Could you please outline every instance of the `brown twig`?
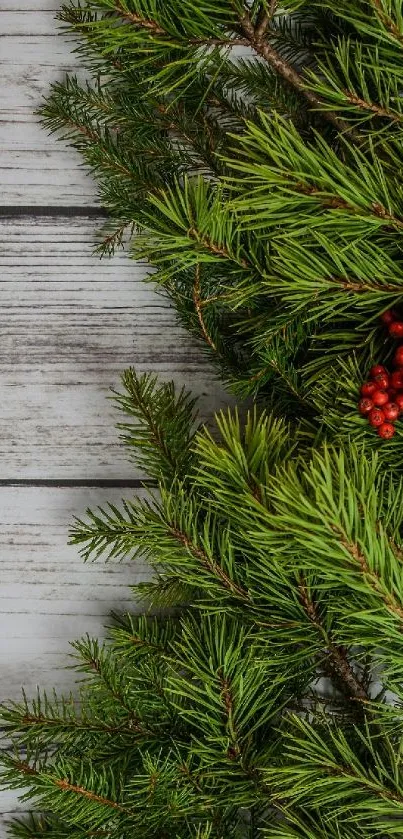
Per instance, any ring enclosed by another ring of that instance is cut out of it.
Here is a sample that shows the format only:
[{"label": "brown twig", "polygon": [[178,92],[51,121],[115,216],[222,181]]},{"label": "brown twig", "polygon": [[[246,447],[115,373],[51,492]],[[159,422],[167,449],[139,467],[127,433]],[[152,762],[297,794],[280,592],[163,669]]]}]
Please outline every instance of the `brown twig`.
[{"label": "brown twig", "polygon": [[[120,804],[104,797],[98,795],[92,791],[81,786],[77,786],[64,779],[58,779],[50,777],[50,779],[53,784],[61,789],[74,792],[96,802],[125,813],[131,813],[133,812]],[[28,776],[37,776],[40,774],[35,768],[31,766],[25,761],[20,761],[15,764],[16,770]]]},{"label": "brown twig", "polygon": [[[117,733],[119,732],[132,734],[134,727],[130,725],[120,725],[116,726],[100,725],[94,725],[87,722],[79,724],[77,720],[72,720],[71,725],[76,729],[80,729],[94,731],[101,733]],[[50,718],[41,715],[25,714],[21,721],[24,726],[34,725],[59,726],[61,725],[61,720]],[[64,723],[66,726],[66,719]]]},{"label": "brown twig", "polygon": [[350,103],[370,112],[382,118],[387,118],[394,122],[403,122],[403,115],[396,112],[393,112],[377,104],[365,100],[348,90],[344,90],[343,92]]},{"label": "brown twig", "polygon": [[[358,208],[344,199],[336,195],[332,195],[328,194],[317,185],[313,184],[308,184],[301,181],[293,183],[291,176],[289,180],[292,187],[297,193],[315,198],[326,209],[336,209],[345,210],[353,215],[363,212],[362,208]],[[368,208],[374,215],[383,220],[392,227],[403,228],[403,220],[389,212],[380,202],[373,202]]]},{"label": "brown twig", "polygon": [[339,118],[332,111],[322,110],[324,102],[315,93],[307,88],[305,82],[301,76],[292,65],[288,63],[274,47],[267,41],[266,37],[267,25],[263,28],[262,34],[259,34],[259,26],[256,28],[253,24],[249,13],[245,12],[240,21],[242,30],[247,38],[251,47],[259,55],[281,76],[293,87],[301,93],[313,108],[322,111],[322,116],[336,127],[339,132],[349,134],[350,139],[353,135],[350,125],[346,121]]},{"label": "brown twig", "polygon": [[389,612],[393,614],[398,619],[400,623],[403,623],[403,606],[391,592],[386,592],[383,587],[378,573],[369,567],[365,554],[356,543],[350,542],[344,533],[333,525],[333,530],[340,539],[341,545],[349,555],[353,561],[355,566],[358,566],[361,572],[370,585],[374,592],[381,598]]},{"label": "brown twig", "polygon": [[147,736],[152,732],[142,726],[141,721],[132,709],[126,702],[119,692],[112,687],[106,677],[100,662],[99,659],[91,658],[90,660],[86,660],[91,668],[102,680],[109,693],[128,714],[128,724],[133,731],[137,731],[140,735]]},{"label": "brown twig", "polygon": [[382,7],[381,0],[371,0],[373,6],[381,21],[397,41],[401,44],[403,44],[403,35],[395,22],[390,16],[386,14]]},{"label": "brown twig", "polygon": [[236,596],[244,600],[250,600],[249,592],[231,580],[220,565],[214,560],[209,557],[202,548],[200,548],[193,544],[187,535],[172,525],[170,532],[189,552],[194,557],[200,561],[203,567],[219,579],[227,591]]},{"label": "brown twig", "polygon": [[126,9],[119,0],[116,0],[115,5],[116,10],[121,17],[134,25],[144,28],[157,35],[166,35],[165,30],[155,21],[151,19],[146,19]]},{"label": "brown twig", "polygon": [[[116,0],[115,4],[116,10],[120,16],[129,23],[136,26],[148,30],[151,34],[170,37],[169,33],[154,20],[148,18],[144,18],[124,8],[121,2]],[[234,46],[248,46],[249,42],[247,38],[233,38],[202,38],[184,39],[187,44],[194,46],[205,46],[209,47],[220,46],[227,46],[232,48]]]},{"label": "brown twig", "polygon": [[88,790],[84,787],[73,784],[64,779],[54,779],[53,783],[61,789],[78,794],[90,800],[111,808],[119,810],[120,812],[131,813],[132,811],[113,801],[97,794],[90,790]]},{"label": "brown twig", "polygon": [[346,695],[350,698],[362,703],[368,701],[369,697],[367,692],[357,677],[347,657],[346,651],[344,647],[334,644],[329,637],[318,613],[316,605],[310,596],[306,582],[303,576],[301,576],[298,586],[300,601],[308,618],[312,624],[324,638],[327,644],[327,654],[324,661],[325,669]]},{"label": "brown twig", "polygon": [[234,46],[249,46],[249,42],[247,38],[223,38],[222,39],[218,38],[214,39],[214,38],[209,39],[199,38],[187,40],[186,41],[187,44],[193,45],[197,46],[197,45],[209,47],[220,46],[226,46],[230,48]]},{"label": "brown twig", "polygon": [[359,786],[367,791],[368,789],[378,797],[395,802],[401,805],[403,804],[403,796],[396,791],[390,790],[383,786],[381,786],[381,781],[377,787],[376,783],[370,775],[366,780],[356,771],[352,765],[337,766],[333,763],[329,766],[327,766],[324,760],[321,766],[321,771],[332,776],[340,776],[352,778],[359,782]]},{"label": "brown twig", "polygon": [[218,245],[207,237],[201,237],[197,230],[192,227],[187,231],[188,235],[208,250],[215,255],[225,257],[223,258],[229,259],[235,262],[243,268],[249,271],[252,267],[247,260],[242,258],[238,259],[232,254],[222,245]]},{"label": "brown twig", "polygon": [[378,202],[374,202],[371,204],[374,214],[383,219],[392,225],[403,229],[403,221],[392,214],[388,212],[384,206]]},{"label": "brown twig", "polygon": [[255,26],[255,36],[258,40],[263,39],[265,35],[268,28],[270,24],[271,18],[272,17],[269,13],[262,11],[261,15],[258,18],[257,22]]},{"label": "brown twig", "polygon": [[201,264],[197,263],[195,271],[195,280],[193,288],[193,300],[196,311],[201,328],[206,341],[213,350],[216,351],[216,346],[214,342],[208,332],[205,324],[201,309],[200,290],[200,278],[201,270],[200,265]]},{"label": "brown twig", "polygon": [[393,293],[401,295],[401,286],[385,284],[374,284],[376,283],[367,284],[348,279],[341,277],[331,277],[330,281],[340,286],[347,291],[351,291],[358,294],[366,292],[372,292],[376,291],[388,293]]},{"label": "brown twig", "polygon": [[130,227],[132,228],[131,232],[133,233],[134,223],[131,221],[126,221],[121,224],[117,229],[110,234],[103,237],[102,240],[98,246],[98,250],[103,249],[109,250],[119,244],[122,244],[122,238],[126,228]]}]

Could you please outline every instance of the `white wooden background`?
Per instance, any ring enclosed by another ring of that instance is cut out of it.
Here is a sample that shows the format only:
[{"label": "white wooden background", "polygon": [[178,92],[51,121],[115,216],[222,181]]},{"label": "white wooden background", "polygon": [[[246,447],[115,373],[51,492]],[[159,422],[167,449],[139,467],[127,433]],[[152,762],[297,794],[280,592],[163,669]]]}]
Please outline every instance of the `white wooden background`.
[{"label": "white wooden background", "polygon": [[[106,397],[111,386],[118,386],[119,373],[125,366],[134,365],[140,370],[152,370],[186,384],[203,397],[202,404],[208,413],[225,398],[197,346],[179,329],[165,299],[143,282],[146,268],[129,260],[125,254],[101,261],[91,253],[96,232],[101,223],[94,186],[79,164],[79,157],[44,132],[33,113],[51,84],[75,64],[70,45],[58,34],[54,16],[58,0],[0,0],[0,185],[0,464],[0,700],[19,697],[22,684],[31,694],[37,686],[71,689],[73,674],[65,669],[70,640],[87,632],[100,635],[110,610],[133,606],[128,586],[147,573],[141,565],[83,565],[75,548],[67,546],[68,528],[74,514],[83,514],[85,508],[136,493],[141,477],[118,444],[114,425],[118,416]],[[6,837],[6,823],[20,807],[13,794],[0,793],[0,839]]]}]

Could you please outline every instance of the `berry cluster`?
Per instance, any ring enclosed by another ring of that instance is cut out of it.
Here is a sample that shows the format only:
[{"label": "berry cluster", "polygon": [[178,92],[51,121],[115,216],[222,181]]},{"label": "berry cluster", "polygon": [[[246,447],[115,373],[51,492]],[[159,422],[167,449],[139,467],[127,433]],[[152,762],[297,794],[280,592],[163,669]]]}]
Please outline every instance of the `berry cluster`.
[{"label": "berry cluster", "polygon": [[[384,439],[390,439],[395,433],[394,423],[403,411],[403,345],[397,348],[394,358],[395,370],[391,373],[382,365],[376,365],[371,368],[368,381],[361,386],[361,399],[358,406],[361,414],[367,417],[370,424],[377,429],[378,435]],[[403,338],[403,322],[395,321],[396,325],[401,325]]]},{"label": "berry cluster", "polygon": [[399,339],[403,338],[403,321],[399,319],[399,315],[393,310],[391,309],[384,312],[380,317],[381,321],[387,328],[390,336],[395,339]]}]

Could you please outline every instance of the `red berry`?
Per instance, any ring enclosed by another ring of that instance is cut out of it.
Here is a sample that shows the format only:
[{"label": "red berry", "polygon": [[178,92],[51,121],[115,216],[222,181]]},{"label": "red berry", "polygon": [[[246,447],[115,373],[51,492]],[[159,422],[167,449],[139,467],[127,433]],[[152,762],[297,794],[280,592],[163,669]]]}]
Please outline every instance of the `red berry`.
[{"label": "red berry", "polygon": [[382,365],[374,365],[370,370],[370,374],[369,372],[370,377],[374,379],[375,377],[379,375],[383,375],[388,373],[387,369]]},{"label": "red berry", "polygon": [[373,393],[372,398],[372,400],[374,404],[374,405],[378,407],[383,406],[388,403],[389,399],[389,397],[385,390],[377,390]]},{"label": "red berry", "polygon": [[381,321],[386,325],[390,325],[393,321],[397,320],[397,315],[396,313],[393,309],[389,309],[382,313],[380,316]]},{"label": "red berry", "polygon": [[373,382],[365,382],[361,387],[360,391],[362,396],[368,397],[372,397],[373,393],[378,389],[376,384]]},{"label": "red berry", "polygon": [[394,357],[394,363],[398,366],[403,365],[403,346],[399,346],[396,350]]},{"label": "red berry", "polygon": [[372,426],[376,427],[382,425],[385,419],[383,411],[378,408],[373,408],[368,415],[369,422]]},{"label": "red berry", "polygon": [[365,415],[367,414],[373,409],[374,405],[373,401],[370,398],[366,397],[367,398],[362,398],[358,404],[358,407],[361,414]]},{"label": "red berry", "polygon": [[385,439],[389,439],[393,437],[395,433],[395,429],[393,425],[389,422],[386,422],[381,424],[378,428],[378,434],[381,438]]},{"label": "red berry", "polygon": [[395,397],[397,394],[397,390],[394,388],[389,387],[387,390],[389,396],[389,400],[390,402],[394,402],[395,401]]},{"label": "red berry", "polygon": [[403,321],[393,321],[389,326],[389,334],[394,338],[402,338],[403,336]]},{"label": "red berry", "polygon": [[399,370],[398,370],[394,372],[393,372],[390,377],[390,385],[397,390],[399,390],[403,389],[403,372]]},{"label": "red berry", "polygon": [[394,402],[398,407],[401,410],[403,410],[403,394],[398,394],[395,398]]},{"label": "red berry", "polygon": [[390,421],[394,421],[399,417],[400,409],[397,403],[389,402],[382,409],[384,413],[386,420]]},{"label": "red berry", "polygon": [[376,384],[379,389],[387,389],[389,385],[389,376],[386,374],[379,374],[374,377],[374,380]]}]

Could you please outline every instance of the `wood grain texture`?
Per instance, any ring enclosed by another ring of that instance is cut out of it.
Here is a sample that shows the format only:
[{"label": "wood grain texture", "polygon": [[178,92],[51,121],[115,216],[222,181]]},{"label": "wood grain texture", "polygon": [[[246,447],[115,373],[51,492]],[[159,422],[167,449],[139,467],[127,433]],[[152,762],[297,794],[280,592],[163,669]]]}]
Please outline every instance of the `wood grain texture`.
[{"label": "wood grain texture", "polygon": [[55,0],[33,0],[28,4],[7,0],[1,9],[0,68],[2,83],[0,87],[0,181],[2,185],[0,206],[19,205],[53,206],[93,204],[97,203],[95,186],[79,166],[80,156],[47,135],[40,125],[35,112],[48,92],[52,83],[63,78],[68,71],[77,70],[78,63],[73,52],[75,42],[60,35],[60,26],[55,21],[55,12],[60,4]]},{"label": "wood grain texture", "polygon": [[[117,563],[83,563],[76,547],[68,545],[68,531],[74,515],[82,515],[86,508],[104,504],[108,501],[118,504],[122,497],[133,498],[133,490],[23,487],[0,487],[0,557],[1,575],[0,598],[0,702],[9,699],[20,700],[22,684],[28,696],[34,696],[38,684],[49,691],[55,686],[59,693],[74,691],[76,676],[69,667],[72,663],[70,641],[88,633],[95,637],[103,637],[111,611],[139,610],[128,587],[149,576],[149,571],[142,561]],[[19,802],[16,793],[3,790],[0,794],[0,839],[6,839],[8,822],[26,810],[26,805]]]},{"label": "wood grain texture", "polygon": [[[34,113],[53,82],[78,65],[70,43],[58,35],[54,15],[60,0],[2,0],[0,15],[0,185],[0,344],[0,700],[19,697],[22,684],[31,695],[37,685],[68,692],[74,684],[74,673],[66,669],[70,640],[87,632],[100,637],[111,610],[135,609],[129,586],[149,574],[141,563],[83,565],[76,548],[67,545],[68,528],[74,514],[82,516],[86,508],[132,496],[136,489],[82,485],[133,481],[140,476],[118,442],[114,426],[119,416],[107,397],[110,387],[117,387],[122,369],[132,364],[139,370],[152,370],[201,396],[201,416],[208,416],[228,400],[207,362],[202,349],[178,326],[166,299],[144,282],[148,267],[132,262],[124,252],[101,262],[92,250],[102,219],[94,216],[97,203],[95,186],[79,165],[80,157],[46,134]],[[5,839],[8,820],[25,809],[13,792],[0,792],[0,839]]]},{"label": "wood grain texture", "polygon": [[66,669],[70,641],[87,633],[99,636],[111,610],[137,609],[129,586],[147,577],[147,567],[141,562],[106,563],[102,562],[84,564],[75,546],[68,545],[68,531],[74,515],[83,516],[87,507],[95,508],[109,501],[119,504],[122,498],[133,498],[134,490],[51,487],[8,487],[0,487],[1,525],[0,530],[1,581],[0,594],[0,666],[1,678],[0,701],[10,698],[18,699],[22,683],[30,695],[38,683],[45,688],[56,686],[58,690],[69,690],[74,683],[74,675]]},{"label": "wood grain texture", "polygon": [[152,283],[144,283],[147,267],[136,263],[121,251],[112,259],[99,260],[92,252],[95,232],[103,220],[76,218],[20,218],[2,219],[0,226],[0,380],[2,384],[2,402],[0,410],[0,453],[2,478],[109,478],[137,478],[138,473],[119,444],[115,424],[119,419],[117,409],[107,398],[111,387],[118,387],[120,372],[131,364],[139,370],[153,370],[204,397],[201,403],[202,414],[224,403],[224,391],[214,378],[201,350],[175,322],[175,316],[165,297],[156,293]]}]

